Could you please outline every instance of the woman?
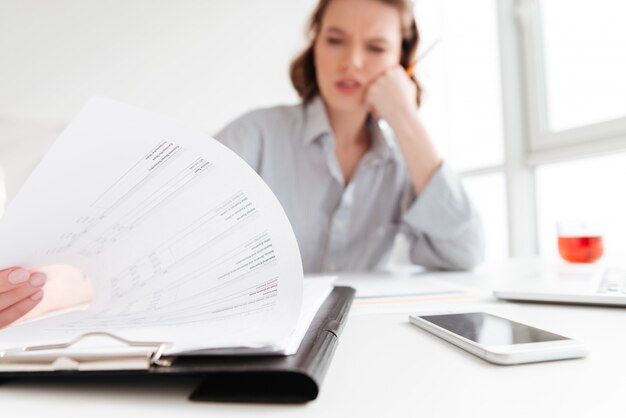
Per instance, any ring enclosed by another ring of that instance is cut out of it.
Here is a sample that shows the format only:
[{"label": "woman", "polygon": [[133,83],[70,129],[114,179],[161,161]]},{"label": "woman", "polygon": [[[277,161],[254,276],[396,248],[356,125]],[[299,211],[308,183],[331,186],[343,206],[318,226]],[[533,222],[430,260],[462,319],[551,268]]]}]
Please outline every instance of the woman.
[{"label": "woman", "polygon": [[[376,269],[385,262],[397,232],[404,232],[410,239],[412,261],[429,268],[444,269],[469,269],[481,261],[483,249],[480,220],[457,178],[435,150],[418,116],[421,90],[415,79],[407,75],[406,70],[414,58],[419,38],[409,0],[321,0],[311,19],[312,44],[292,63],[291,81],[304,101],[302,105],[277,107],[252,112],[233,122],[216,137],[244,158],[267,182],[282,204],[292,224],[300,247],[305,272]],[[22,316],[41,301],[45,275],[13,267],[0,272],[0,329]],[[385,120],[387,124],[379,124],[377,118]]]},{"label": "woman", "polygon": [[[406,0],[321,0],[311,19],[312,44],[291,64],[292,81],[304,104],[253,111],[233,122],[218,134],[217,138],[240,155],[260,174],[280,200],[293,226],[300,247],[305,273],[342,270],[371,270],[384,264],[399,230],[407,235],[411,243],[410,256],[414,263],[437,269],[470,269],[482,259],[483,249],[480,219],[457,178],[435,150],[418,116],[421,90],[415,79],[407,75],[406,69],[414,58],[419,38],[410,2]],[[379,124],[376,118],[382,118],[388,124]]]}]

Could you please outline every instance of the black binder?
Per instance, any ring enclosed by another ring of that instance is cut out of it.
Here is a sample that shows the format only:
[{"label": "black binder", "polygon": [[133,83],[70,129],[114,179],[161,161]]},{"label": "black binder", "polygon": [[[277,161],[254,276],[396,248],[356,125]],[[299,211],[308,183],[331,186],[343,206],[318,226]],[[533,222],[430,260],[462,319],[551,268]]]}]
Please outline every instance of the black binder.
[{"label": "black binder", "polygon": [[145,368],[137,370],[120,369],[112,370],[86,370],[68,369],[49,371],[0,371],[0,381],[15,378],[36,378],[44,376],[58,378],[107,376],[114,379],[151,376],[163,378],[170,376],[199,376],[203,380],[190,396],[190,400],[199,401],[266,402],[279,403],[300,403],[312,400],[318,396],[322,382],[338,343],[339,336],[345,324],[355,290],[348,287],[335,287],[318,311],[307,332],[296,354],[290,356],[220,355],[181,355],[169,358],[150,357]]}]

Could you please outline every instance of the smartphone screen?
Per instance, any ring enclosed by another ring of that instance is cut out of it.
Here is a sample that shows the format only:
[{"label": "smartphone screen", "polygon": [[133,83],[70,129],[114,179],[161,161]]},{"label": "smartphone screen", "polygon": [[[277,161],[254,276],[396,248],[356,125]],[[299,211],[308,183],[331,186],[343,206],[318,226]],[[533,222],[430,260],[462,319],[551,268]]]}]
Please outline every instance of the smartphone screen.
[{"label": "smartphone screen", "polygon": [[422,319],[479,344],[486,346],[494,346],[542,342],[563,340],[567,340],[568,338],[536,328],[493,315],[482,312],[477,312],[473,313],[451,314],[419,316]]}]

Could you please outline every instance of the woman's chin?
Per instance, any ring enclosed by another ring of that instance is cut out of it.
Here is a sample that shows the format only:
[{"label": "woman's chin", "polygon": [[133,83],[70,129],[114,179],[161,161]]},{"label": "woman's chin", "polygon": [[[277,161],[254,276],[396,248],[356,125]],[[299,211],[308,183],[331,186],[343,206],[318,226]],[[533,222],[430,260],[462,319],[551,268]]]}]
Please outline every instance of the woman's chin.
[{"label": "woman's chin", "polygon": [[325,97],[324,100],[328,107],[335,111],[342,112],[366,112],[366,107],[362,101],[361,97],[347,97]]}]

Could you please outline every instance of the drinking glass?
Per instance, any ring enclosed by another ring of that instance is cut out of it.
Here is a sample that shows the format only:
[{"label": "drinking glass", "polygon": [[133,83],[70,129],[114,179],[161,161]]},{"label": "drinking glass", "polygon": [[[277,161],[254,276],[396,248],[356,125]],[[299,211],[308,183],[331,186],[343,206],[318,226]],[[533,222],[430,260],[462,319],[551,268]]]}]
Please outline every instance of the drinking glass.
[{"label": "drinking glass", "polygon": [[591,263],[599,259],[603,253],[603,243],[601,234],[597,227],[588,222],[580,221],[557,221],[558,245],[559,255],[566,261],[574,263]]}]

